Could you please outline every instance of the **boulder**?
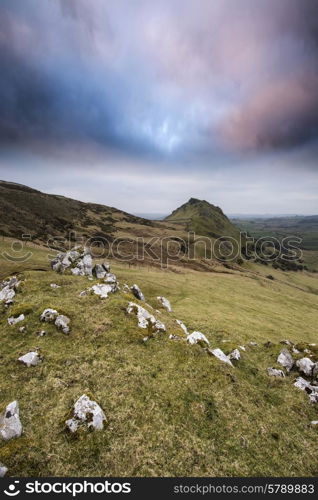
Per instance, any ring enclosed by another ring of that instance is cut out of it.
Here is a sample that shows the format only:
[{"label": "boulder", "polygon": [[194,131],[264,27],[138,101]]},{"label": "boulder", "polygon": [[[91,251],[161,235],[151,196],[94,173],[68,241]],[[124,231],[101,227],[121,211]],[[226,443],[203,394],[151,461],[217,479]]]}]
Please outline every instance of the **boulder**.
[{"label": "boulder", "polygon": [[187,342],[192,345],[197,344],[201,345],[202,346],[209,345],[209,341],[208,340],[204,334],[198,331],[194,331],[194,332],[188,335],[187,338]]},{"label": "boulder", "polygon": [[5,466],[0,462],[0,478],[3,478],[6,474],[8,472],[8,468]]},{"label": "boulder", "polygon": [[17,401],[12,401],[6,408],[4,414],[0,416],[0,435],[4,441],[11,440],[9,439],[20,437],[22,433],[22,427],[19,416],[19,407]]},{"label": "boulder", "polygon": [[280,377],[284,378],[285,376],[284,372],[281,370],[273,368],[267,368],[268,375],[271,376],[276,377]]},{"label": "boulder", "polygon": [[229,359],[232,360],[236,360],[236,361],[240,360],[241,357],[240,352],[238,349],[234,349],[228,356]]},{"label": "boulder", "polygon": [[221,349],[217,348],[212,350],[210,349],[208,350],[209,354],[211,354],[217,358],[221,361],[232,366],[233,366],[232,362],[230,360]]},{"label": "boulder", "polygon": [[108,297],[109,293],[113,293],[114,291],[114,289],[112,285],[102,284],[96,284],[90,289],[93,293],[99,296],[100,296],[101,299],[104,299]]},{"label": "boulder", "polygon": [[42,361],[42,357],[39,355],[37,351],[31,351],[24,355],[19,358],[18,357],[18,361],[26,365],[27,367],[36,366]]},{"label": "boulder", "polygon": [[131,290],[134,296],[138,299],[142,301],[145,301],[145,298],[141,290],[138,285],[135,284],[131,286]]},{"label": "boulder", "polygon": [[66,421],[66,425],[70,432],[74,433],[81,427],[85,427],[96,430],[102,430],[104,427],[104,423],[106,420],[105,414],[101,408],[96,402],[91,400],[88,396],[84,394],[75,402],[73,413],[73,417]]},{"label": "boulder", "polygon": [[0,291],[0,301],[6,303],[7,303],[11,302],[13,298],[14,298],[16,293],[14,289],[9,287],[10,286],[6,286],[1,290]]},{"label": "boulder", "polygon": [[277,359],[277,362],[283,366],[288,372],[292,369],[294,364],[294,360],[293,358],[288,350],[289,349],[284,348],[280,353]]},{"label": "boulder", "polygon": [[70,323],[70,319],[67,316],[63,315],[58,315],[56,318],[55,322],[55,326],[65,334],[69,334],[70,330],[69,323]]},{"label": "boulder", "polygon": [[172,312],[171,304],[170,304],[169,300],[162,296],[158,296],[157,299],[158,301],[167,312]]},{"label": "boulder", "polygon": [[106,270],[102,264],[96,264],[93,270],[93,274],[95,274],[96,278],[99,279],[103,279],[106,275],[108,271]]},{"label": "boulder", "polygon": [[130,302],[127,308],[127,314],[136,314],[138,321],[138,325],[140,328],[147,329],[150,333],[154,334],[160,332],[166,332],[166,327],[162,322],[158,320],[144,308],[137,304]]},{"label": "boulder", "polygon": [[302,377],[298,377],[295,382],[294,385],[296,387],[302,390],[311,390],[311,386],[310,382],[309,382],[303,378]]},{"label": "boulder", "polygon": [[55,321],[56,317],[58,316],[58,312],[56,310],[49,308],[48,308],[44,310],[40,317],[40,320],[44,322],[51,322]]},{"label": "boulder", "polygon": [[25,320],[25,318],[24,314],[21,314],[17,317],[9,317],[7,321],[10,326],[13,326],[18,323]]},{"label": "boulder", "polygon": [[303,373],[307,376],[312,376],[313,369],[315,365],[315,363],[309,358],[305,357],[296,361],[296,365],[299,369],[299,371]]}]

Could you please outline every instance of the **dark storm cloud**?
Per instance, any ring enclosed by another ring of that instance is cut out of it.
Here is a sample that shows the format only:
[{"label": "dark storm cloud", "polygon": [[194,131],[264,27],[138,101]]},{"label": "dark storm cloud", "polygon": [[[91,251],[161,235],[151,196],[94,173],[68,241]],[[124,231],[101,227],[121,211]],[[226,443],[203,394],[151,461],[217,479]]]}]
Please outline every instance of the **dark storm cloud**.
[{"label": "dark storm cloud", "polygon": [[126,150],[137,155],[146,153],[156,155],[207,152],[290,148],[317,138],[318,116],[318,5],[316,0],[258,0],[223,0],[195,2],[187,0],[135,1],[113,1],[53,0],[14,2],[3,0],[0,7],[0,59],[2,73],[0,87],[0,120],[1,142],[26,143],[36,141],[60,140],[65,142],[92,141],[110,148]]}]

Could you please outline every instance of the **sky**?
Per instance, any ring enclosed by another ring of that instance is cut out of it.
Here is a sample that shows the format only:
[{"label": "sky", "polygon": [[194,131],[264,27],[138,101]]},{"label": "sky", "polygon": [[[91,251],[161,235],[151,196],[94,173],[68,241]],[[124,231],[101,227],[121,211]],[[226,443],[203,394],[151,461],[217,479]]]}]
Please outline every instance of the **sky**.
[{"label": "sky", "polygon": [[260,214],[318,214],[318,0],[0,0],[0,179],[28,185],[46,192],[116,207],[132,213],[167,214],[192,197],[203,199],[221,207],[225,213]]}]

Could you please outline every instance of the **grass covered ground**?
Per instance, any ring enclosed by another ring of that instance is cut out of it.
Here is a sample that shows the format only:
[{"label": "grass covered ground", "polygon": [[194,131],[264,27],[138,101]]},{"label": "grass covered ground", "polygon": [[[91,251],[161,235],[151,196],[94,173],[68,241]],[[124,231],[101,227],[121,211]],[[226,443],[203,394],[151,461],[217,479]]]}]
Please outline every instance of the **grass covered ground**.
[{"label": "grass covered ground", "polygon": [[[10,328],[7,324],[8,310],[2,309],[0,317],[1,352],[0,357],[0,403],[1,411],[11,400],[18,399],[24,432],[20,438],[0,443],[0,459],[9,469],[9,475],[28,476],[310,476],[318,475],[317,454],[317,428],[309,424],[318,418],[318,406],[311,405],[305,393],[293,387],[296,371],[284,379],[269,378],[266,371],[267,367],[276,365],[277,356],[283,346],[278,342],[287,338],[294,342],[317,343],[318,296],[310,288],[317,289],[317,277],[308,273],[286,273],[275,271],[275,281],[263,278],[264,266],[250,267],[249,272],[228,274],[199,272],[183,269],[176,272],[134,268],[114,263],[112,268],[121,283],[139,284],[149,304],[157,308],[156,295],[165,295],[171,302],[174,313],[154,313],[166,324],[168,333],[143,343],[144,331],[138,328],[136,318],[124,313],[131,295],[120,292],[103,301],[96,296],[79,297],[79,292],[93,284],[85,278],[56,274],[48,269],[46,252],[38,247],[24,271],[21,262],[19,269],[24,280],[11,312],[27,312],[26,321]],[[104,431],[85,433],[76,438],[65,432],[65,421],[73,404],[83,393],[90,394],[102,407],[108,420]],[[184,342],[169,340],[169,333],[181,333],[174,318],[181,319],[191,330],[201,330],[208,338],[212,348],[219,347],[227,352],[243,343],[247,347],[241,359],[233,369],[208,355],[198,346],[191,346]],[[71,334],[67,337],[50,325],[39,323],[39,316],[45,307],[53,307],[71,318]],[[27,368],[17,362],[18,356],[39,347],[45,360],[37,367]],[[2,258],[0,263],[2,278],[17,269]],[[43,328],[49,333],[44,337],[37,337],[36,332]],[[27,332],[22,335],[17,328],[27,324]],[[49,283],[58,283],[62,288],[52,290]],[[4,241],[0,249],[5,251],[10,242]],[[274,343],[269,348],[263,345],[268,341]],[[258,346],[249,346],[250,341],[258,342]]]}]

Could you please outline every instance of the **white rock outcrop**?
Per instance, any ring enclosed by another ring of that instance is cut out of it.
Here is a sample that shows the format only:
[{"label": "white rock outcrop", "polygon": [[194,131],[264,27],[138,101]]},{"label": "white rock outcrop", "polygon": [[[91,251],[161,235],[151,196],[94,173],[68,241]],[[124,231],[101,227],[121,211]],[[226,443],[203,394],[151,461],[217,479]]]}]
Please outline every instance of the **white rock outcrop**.
[{"label": "white rock outcrop", "polygon": [[51,322],[55,321],[55,320],[58,315],[58,311],[57,311],[54,309],[48,308],[44,310],[40,317],[40,320],[44,322]]},{"label": "white rock outcrop", "polygon": [[145,297],[140,288],[137,284],[133,284],[130,289],[134,296],[138,299],[142,301],[145,301]]},{"label": "white rock outcrop", "polygon": [[73,417],[66,421],[66,425],[69,431],[73,433],[77,431],[79,427],[84,426],[88,428],[92,428],[95,430],[102,430],[104,427],[104,422],[106,421],[106,417],[103,411],[99,405],[94,401],[90,400],[88,396],[84,394],[75,402],[73,413]]},{"label": "white rock outcrop", "polygon": [[94,294],[99,296],[102,299],[108,298],[108,296],[109,294],[114,292],[114,288],[112,285],[102,284],[97,284],[90,288],[90,289]]},{"label": "white rock outcrop", "polygon": [[280,377],[284,378],[285,376],[284,372],[281,370],[270,367],[268,368],[267,369],[268,375],[271,376],[276,377]]},{"label": "white rock outcrop", "polygon": [[236,361],[240,360],[241,356],[239,349],[234,349],[228,356],[228,357],[230,360],[234,360]]},{"label": "white rock outcrop", "polygon": [[147,329],[151,333],[166,332],[166,327],[162,322],[158,320],[144,308],[137,304],[130,302],[127,308],[127,314],[133,314],[137,315],[138,325],[140,328]]},{"label": "white rock outcrop", "polygon": [[31,351],[26,354],[18,358],[18,361],[26,365],[27,367],[36,366],[42,361],[42,358],[37,351]]},{"label": "white rock outcrop", "polygon": [[192,345],[197,344],[204,345],[205,344],[209,346],[209,342],[205,335],[201,332],[197,331],[194,331],[194,332],[188,335],[187,338],[187,342]]},{"label": "white rock outcrop", "polygon": [[169,300],[162,296],[158,296],[157,299],[158,301],[165,310],[170,313],[172,312],[172,308]]},{"label": "white rock outcrop", "polygon": [[226,356],[224,352],[221,349],[217,348],[215,349],[209,349],[209,351],[208,352],[213,355],[218,359],[223,362],[230,365],[230,366],[234,366],[233,365],[228,356]]},{"label": "white rock outcrop", "polygon": [[80,276],[92,276],[93,266],[93,260],[89,250],[86,248],[76,247],[70,251],[59,253],[51,262],[51,266],[54,271],[64,273],[67,268],[71,270],[72,274]]},{"label": "white rock outcrop", "polygon": [[0,462],[0,478],[3,478],[6,474],[8,472],[8,468],[5,466]]},{"label": "white rock outcrop", "polygon": [[16,276],[14,276],[5,281],[0,282],[0,302],[2,302],[6,305],[9,305],[13,303],[13,299],[16,295],[16,291],[20,284],[20,282]]},{"label": "white rock outcrop", "polygon": [[277,359],[277,362],[283,366],[288,372],[293,368],[294,364],[294,360],[289,351],[287,350],[289,349],[284,348],[280,353]]},{"label": "white rock outcrop", "polygon": [[101,279],[105,278],[107,273],[110,273],[110,267],[109,263],[104,262],[103,264],[96,264],[93,269],[93,273],[96,277],[97,279]]},{"label": "white rock outcrop", "polygon": [[19,407],[17,401],[12,401],[6,408],[4,413],[0,417],[0,436],[2,439],[7,441],[13,438],[21,437],[22,431],[22,427],[21,422],[19,416]]},{"label": "white rock outcrop", "polygon": [[13,326],[18,323],[25,320],[25,318],[24,314],[21,314],[17,317],[9,317],[7,321],[10,326]]},{"label": "white rock outcrop", "polygon": [[305,357],[296,361],[296,366],[298,367],[299,371],[303,373],[307,376],[311,376],[314,368],[315,364],[310,358]]},{"label": "white rock outcrop", "polygon": [[70,328],[69,323],[70,325],[70,320],[67,316],[63,315],[58,315],[55,320],[55,326],[65,334],[69,334],[70,332]]}]

